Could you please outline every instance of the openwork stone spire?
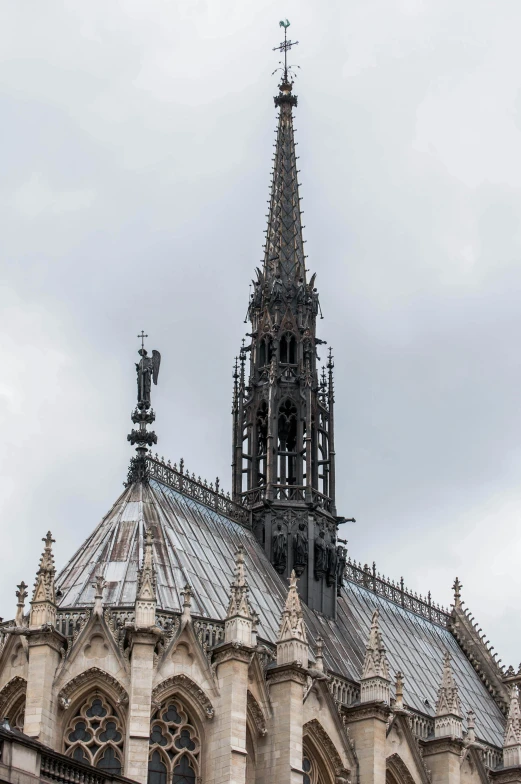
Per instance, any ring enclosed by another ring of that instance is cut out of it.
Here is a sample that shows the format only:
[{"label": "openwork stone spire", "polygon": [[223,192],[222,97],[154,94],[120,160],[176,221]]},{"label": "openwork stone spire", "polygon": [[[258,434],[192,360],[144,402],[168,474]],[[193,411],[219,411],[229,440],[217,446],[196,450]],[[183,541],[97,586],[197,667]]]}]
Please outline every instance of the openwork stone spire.
[{"label": "openwork stone spire", "polygon": [[361,679],[361,702],[384,702],[390,704],[390,686],[389,667],[385,648],[379,626],[379,613],[376,609],[373,614],[365,655]]},{"label": "openwork stone spire", "polygon": [[230,587],[230,597],[227,614],[225,621],[225,642],[236,642],[248,646],[252,645],[253,616],[248,597],[249,590],[245,575],[244,550],[242,545],[236,550],[235,570],[235,577]]},{"label": "openwork stone spire", "polygon": [[[282,77],[275,100],[278,118],[263,266],[256,269],[247,315],[251,323],[250,344],[242,346],[233,374],[233,448],[232,477],[233,499],[252,512],[253,530],[274,567],[281,576],[288,579],[293,569],[300,578],[299,593],[308,606],[330,617],[335,617],[337,591],[341,578],[338,568],[340,554],[336,541],[334,418],[333,361],[329,359],[327,380],[320,384],[317,363],[323,340],[317,337],[317,324],[321,311],[314,275],[307,277],[293,123],[293,109],[298,103],[293,91],[292,70],[286,58],[293,43],[287,39],[288,20],[282,23],[285,39],[277,49],[283,53]],[[246,357],[249,357],[249,377],[245,369]]]},{"label": "openwork stone spire", "polygon": [[156,599],[156,579],[154,567],[152,550],[154,537],[150,528],[148,528],[145,534],[143,562],[138,574],[138,580],[135,609],[136,613],[136,627],[152,627],[155,623]]},{"label": "openwork stone spire", "polygon": [[518,687],[514,684],[511,688],[509,709],[505,731],[503,747],[503,761],[504,767],[511,767],[521,765],[521,716]]},{"label": "openwork stone spire", "polygon": [[308,668],[309,652],[306,630],[299,595],[297,589],[297,578],[294,570],[289,580],[289,588],[285,606],[282,615],[277,644],[277,664],[284,664],[296,662],[303,668]]},{"label": "openwork stone spire", "polygon": [[453,674],[450,653],[446,651],[444,659],[441,684],[438,693],[436,705],[435,728],[435,737],[440,737],[449,736],[458,738],[462,738],[462,725],[461,708],[458,691]]},{"label": "openwork stone spire", "polygon": [[55,572],[54,557],[52,551],[52,545],[55,541],[49,531],[43,541],[45,545],[38,569],[31,603],[30,626],[34,628],[47,624],[54,625],[56,620],[55,589]]}]

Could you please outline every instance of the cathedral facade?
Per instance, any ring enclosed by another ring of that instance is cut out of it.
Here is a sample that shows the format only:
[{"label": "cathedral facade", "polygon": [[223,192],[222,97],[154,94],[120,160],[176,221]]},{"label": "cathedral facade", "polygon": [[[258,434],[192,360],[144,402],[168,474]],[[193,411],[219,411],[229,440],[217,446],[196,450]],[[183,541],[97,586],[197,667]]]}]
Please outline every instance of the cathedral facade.
[{"label": "cathedral facade", "polygon": [[231,495],[149,451],[156,442],[151,394],[159,375],[160,355],[141,346],[137,365],[138,391],[129,443],[136,448],[123,493],[71,560],[56,573],[51,532],[47,533],[33,591],[20,582],[14,619],[0,624],[0,780],[21,784],[38,781],[89,784],[128,780],[152,784],[475,784],[521,782],[521,716],[518,689],[521,673],[502,669],[461,599],[461,584],[455,579],[453,604],[449,611],[391,580],[347,557],[346,543],[338,539],[338,527],[344,520],[335,507],[334,360],[330,350],[323,368],[318,365],[320,305],[314,274],[308,279],[302,232],[293,123],[297,100],[286,64],[275,101],[279,113],[264,260],[255,275],[248,311],[251,327],[234,366]]}]

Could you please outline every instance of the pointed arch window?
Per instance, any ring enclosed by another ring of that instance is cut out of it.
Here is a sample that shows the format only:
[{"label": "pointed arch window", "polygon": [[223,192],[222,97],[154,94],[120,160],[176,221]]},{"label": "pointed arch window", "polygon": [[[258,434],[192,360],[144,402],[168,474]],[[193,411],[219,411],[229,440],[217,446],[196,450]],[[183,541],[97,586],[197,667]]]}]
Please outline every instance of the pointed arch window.
[{"label": "pointed arch window", "polygon": [[100,694],[95,694],[87,699],[76,712],[66,729],[64,737],[65,754],[79,761],[84,762],[106,771],[111,774],[120,775],[122,771],[123,749],[123,741],[124,735],[122,721],[112,704]]},{"label": "pointed arch window", "polygon": [[272,356],[273,348],[272,339],[270,335],[264,335],[259,342],[259,367],[264,367],[270,364]]},{"label": "pointed arch window", "polygon": [[150,751],[148,773],[148,784],[165,784],[169,782],[173,784],[195,784],[200,774],[200,756],[201,746],[199,736],[194,723],[185,707],[176,696],[167,700],[152,716],[150,738]]},{"label": "pointed arch window", "polygon": [[256,466],[256,486],[266,485],[267,461],[267,447],[268,425],[268,407],[266,401],[262,401],[257,409],[256,418],[256,427],[255,431],[256,445],[256,454],[255,458]]},{"label": "pointed arch window", "polygon": [[296,364],[296,337],[291,333],[287,333],[282,336],[280,342],[280,364],[289,364],[293,365]]},{"label": "pointed arch window", "polygon": [[294,485],[298,483],[297,478],[297,435],[298,415],[296,405],[290,400],[286,400],[279,406],[278,425],[278,482],[282,485]]}]

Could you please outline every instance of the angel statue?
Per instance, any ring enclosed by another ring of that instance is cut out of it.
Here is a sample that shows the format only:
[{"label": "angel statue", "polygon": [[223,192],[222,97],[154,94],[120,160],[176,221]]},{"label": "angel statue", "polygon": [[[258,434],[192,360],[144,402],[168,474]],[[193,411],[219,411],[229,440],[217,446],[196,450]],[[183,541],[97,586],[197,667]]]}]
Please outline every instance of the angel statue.
[{"label": "angel statue", "polygon": [[146,349],[143,346],[138,352],[142,359],[136,364],[138,395],[138,403],[144,404],[147,409],[150,405],[151,380],[157,385],[159,369],[161,360],[161,356],[159,352],[155,350],[152,351],[152,357],[149,357]]}]

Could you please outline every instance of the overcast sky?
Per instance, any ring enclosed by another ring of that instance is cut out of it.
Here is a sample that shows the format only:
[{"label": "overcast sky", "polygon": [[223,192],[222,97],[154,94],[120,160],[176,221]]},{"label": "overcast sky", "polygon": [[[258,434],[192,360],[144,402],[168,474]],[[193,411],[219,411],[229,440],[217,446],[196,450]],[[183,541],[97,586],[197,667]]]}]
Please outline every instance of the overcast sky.
[{"label": "overcast sky", "polygon": [[420,592],[449,605],[454,577],[462,579],[463,597],[507,665],[521,661],[520,596],[521,345],[521,66],[519,2],[470,0],[255,0],[3,1],[0,12],[0,75],[2,132],[0,309],[3,372],[0,376],[0,517],[2,533],[0,615],[14,616],[16,583],[23,579],[32,586],[46,530],[54,532],[57,567],[61,567],[110,507],[122,489],[131,452],[126,440],[135,393],[136,335],[143,327],[163,358],[159,386],[153,390],[159,453],[174,461],[183,455],[189,470],[230,487],[232,363],[243,335],[250,277],[261,257],[274,129],[277,55],[270,50],[282,40],[278,20],[289,17],[291,36],[300,42],[290,59],[300,64],[296,121],[309,268],[316,272],[324,316],[319,332],[336,350],[338,511],[358,522],[345,528],[351,555]]}]

